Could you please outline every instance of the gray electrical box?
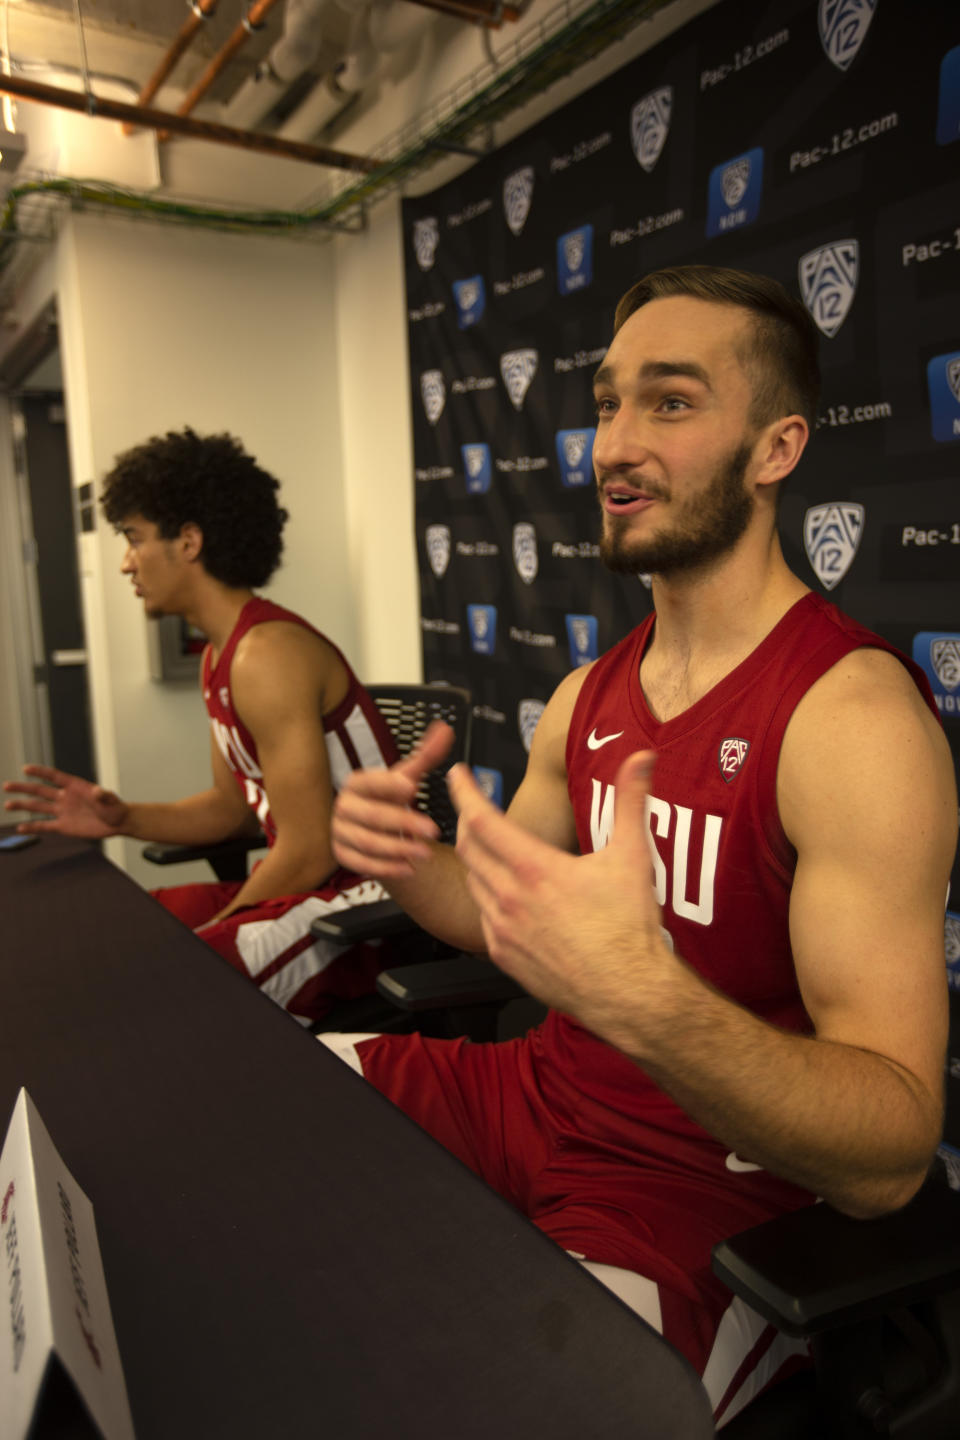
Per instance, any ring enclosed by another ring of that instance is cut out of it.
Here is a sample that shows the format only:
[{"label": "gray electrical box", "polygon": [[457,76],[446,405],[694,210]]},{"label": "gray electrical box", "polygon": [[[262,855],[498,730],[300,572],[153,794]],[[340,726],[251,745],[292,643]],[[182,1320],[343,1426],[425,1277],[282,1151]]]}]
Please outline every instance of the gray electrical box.
[{"label": "gray electrical box", "polygon": [[148,646],[151,678],[159,682],[178,681],[197,682],[201,656],[207,638],[180,616],[165,616],[148,622]]}]

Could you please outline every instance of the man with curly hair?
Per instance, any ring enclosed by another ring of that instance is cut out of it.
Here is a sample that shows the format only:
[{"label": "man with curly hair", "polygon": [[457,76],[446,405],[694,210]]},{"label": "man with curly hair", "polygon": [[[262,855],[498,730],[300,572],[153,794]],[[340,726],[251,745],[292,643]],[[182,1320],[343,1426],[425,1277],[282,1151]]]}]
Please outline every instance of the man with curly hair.
[{"label": "man with curly hair", "polygon": [[397,758],[390,731],[338,648],[304,619],[254,594],[278,568],[287,513],[277,502],[278,483],[229,434],[200,437],[189,429],[151,440],[119,456],[100,496],[106,518],[127,541],[122,566],[149,616],[180,615],[207,637],[201,668],[201,686],[211,725],[212,786],[201,793],[166,803],[127,802],[96,784],[39,764],[24,767],[30,781],[6,782],[7,810],[27,810],[35,817],[17,827],[24,833],[56,832],[98,839],[117,835],[165,843],[203,845],[263,828],[269,853],[243,882],[187,885],[155,891],[156,898],[273,999],[305,1023],[321,1018],[333,1000],[369,992],[383,961],[374,947],[345,948],[311,937],[310,920],[333,909],[382,897],[380,886],[338,866],[331,847],[330,820],[334,794],[354,767],[384,766]]}]

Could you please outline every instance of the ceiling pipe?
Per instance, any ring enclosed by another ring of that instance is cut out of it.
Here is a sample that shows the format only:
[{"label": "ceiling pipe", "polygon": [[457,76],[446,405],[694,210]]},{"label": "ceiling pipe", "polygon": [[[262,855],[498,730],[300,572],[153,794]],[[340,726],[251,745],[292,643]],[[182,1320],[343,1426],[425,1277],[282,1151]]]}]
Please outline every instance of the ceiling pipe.
[{"label": "ceiling pipe", "polygon": [[[143,87],[137,98],[138,105],[148,105],[191,44],[206,20],[215,13],[219,0],[192,0],[189,16],[152,75]],[[125,135],[133,134],[136,127],[126,124],[122,128]]]},{"label": "ceiling pipe", "polygon": [[273,135],[240,130],[220,124],[99,97],[0,73],[0,91],[22,99],[82,113],[89,116],[129,122],[133,125],[223,144],[246,150],[290,158],[313,164],[369,174],[378,169],[380,162],[370,158],[281,138]]},{"label": "ceiling pipe", "polygon": [[[268,13],[278,0],[254,0],[245,17],[238,23],[233,32],[178,108],[177,115],[188,116],[199,101],[207,92],[229,62],[254,32],[262,26]],[[167,131],[161,129],[158,133],[158,140],[163,141],[168,138]]]},{"label": "ceiling pipe", "polygon": [[516,6],[498,3],[498,0],[411,0],[411,2],[436,11],[460,18],[467,19],[490,28],[499,28],[505,19],[514,22],[520,19],[521,11]]},{"label": "ceiling pipe", "polygon": [[324,61],[332,67],[346,53],[355,24],[352,19],[346,34],[344,28],[349,10],[334,0],[287,0],[281,35],[255,73],[243,83],[231,98],[224,110],[225,121],[247,128],[254,128],[264,119],[296,80],[317,61],[323,50]]}]

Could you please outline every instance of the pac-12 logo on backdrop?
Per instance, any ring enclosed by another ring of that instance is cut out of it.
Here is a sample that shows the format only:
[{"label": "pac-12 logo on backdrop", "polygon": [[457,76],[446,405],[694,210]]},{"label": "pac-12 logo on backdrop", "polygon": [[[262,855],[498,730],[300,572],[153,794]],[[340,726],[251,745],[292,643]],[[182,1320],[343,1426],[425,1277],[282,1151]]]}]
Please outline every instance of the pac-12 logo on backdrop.
[{"label": "pac-12 logo on backdrop", "polygon": [[960,441],[960,351],[935,357],[928,362],[927,374],[933,438],[939,442]]},{"label": "pac-12 logo on backdrop", "polygon": [[453,290],[458,312],[458,328],[465,329],[477,323],[483,316],[485,309],[485,287],[482,275],[477,275],[453,283]]},{"label": "pac-12 logo on backdrop", "polygon": [[448,526],[441,524],[434,524],[427,527],[425,537],[428,557],[431,569],[437,578],[442,577],[448,567],[451,550],[451,533]]},{"label": "pac-12 logo on backdrop", "polygon": [[930,682],[940,714],[960,719],[960,633],[932,632],[920,632],[913,639],[912,658],[925,672]]},{"label": "pac-12 logo on backdrop", "polygon": [[960,140],[960,46],[956,46],[945,55],[941,64],[937,130],[936,137],[938,144],[944,145]]},{"label": "pac-12 logo on backdrop", "polygon": [[519,522],[513,526],[512,544],[515,566],[520,577],[526,584],[531,584],[538,574],[538,556],[535,527],[529,522]]},{"label": "pac-12 logo on backdrop", "polygon": [[562,430],[555,433],[556,450],[563,486],[572,488],[587,485],[593,483],[592,453],[596,432],[594,427],[573,430]]},{"label": "pac-12 logo on backdrop", "polygon": [[559,292],[564,296],[591,285],[593,277],[592,265],[593,251],[593,225],[588,225],[561,236],[557,242],[557,275]]},{"label": "pac-12 logo on backdrop", "polygon": [[525,749],[529,754],[534,733],[545,708],[544,701],[529,698],[521,700],[518,706],[518,730]]},{"label": "pac-12 logo on backdrop", "polygon": [[763,148],[755,148],[743,155],[717,165],[710,173],[708,188],[708,207],[707,236],[715,236],[751,223],[756,220],[759,213],[763,178]]},{"label": "pac-12 logo on backdrop", "polygon": [[568,614],[565,617],[571,664],[574,668],[591,662],[597,658],[598,650],[598,623],[594,615]]},{"label": "pac-12 logo on backdrop", "polygon": [[497,608],[491,605],[479,604],[471,604],[467,606],[468,627],[471,646],[474,652],[483,655],[493,655],[496,645]]},{"label": "pac-12 logo on backdrop", "polygon": [[[960,968],[960,915],[947,911],[945,915],[945,955],[948,966],[954,966]],[[956,978],[960,983],[960,974]]]},{"label": "pac-12 logo on backdrop", "polygon": [[823,587],[831,591],[848,572],[857,551],[863,531],[865,513],[863,505],[851,502],[832,502],[809,508],[804,519],[803,536],[804,546],[811,565]]},{"label": "pac-12 logo on backdrop", "polygon": [[515,236],[519,236],[523,229],[531,209],[535,175],[534,168],[529,166],[516,171],[505,179],[503,187],[503,199],[505,218],[510,229]]},{"label": "pac-12 logo on backdrop", "polygon": [[413,237],[413,242],[416,259],[421,270],[426,271],[433,267],[439,240],[439,231],[438,222],[435,217],[427,217],[414,222]]},{"label": "pac-12 logo on backdrop", "polygon": [[475,780],[483,795],[500,809],[503,805],[503,775],[499,770],[480,766],[473,766],[472,771]]},{"label": "pac-12 logo on backdrop", "polygon": [[443,374],[440,370],[431,370],[422,373],[420,379],[421,396],[426,416],[431,425],[436,424],[445,407],[446,392]]},{"label": "pac-12 logo on backdrop", "polygon": [[857,286],[859,263],[859,245],[856,239],[846,239],[822,246],[802,256],[798,265],[799,284],[804,303],[821,332],[828,338],[832,338],[842,325],[850,309]]},{"label": "pac-12 logo on backdrop", "polygon": [[862,44],[876,9],[877,0],[820,0],[818,15],[818,25],[821,42],[826,55],[836,67],[845,72],[854,60]]},{"label": "pac-12 logo on backdrop", "polygon": [[502,354],[500,358],[500,369],[502,378],[512,403],[518,411],[522,408],[527,391],[538,367],[538,352],[534,349],[521,349]]},{"label": "pac-12 logo on backdrop", "polygon": [[635,156],[638,162],[647,173],[652,172],[661,154],[669,132],[673,102],[673,91],[671,86],[664,86],[652,91],[633,106],[630,118],[631,137]]},{"label": "pac-12 logo on backdrop", "polygon": [[467,493],[476,494],[488,492],[491,484],[492,470],[490,448],[486,443],[467,443],[460,447],[466,482]]}]

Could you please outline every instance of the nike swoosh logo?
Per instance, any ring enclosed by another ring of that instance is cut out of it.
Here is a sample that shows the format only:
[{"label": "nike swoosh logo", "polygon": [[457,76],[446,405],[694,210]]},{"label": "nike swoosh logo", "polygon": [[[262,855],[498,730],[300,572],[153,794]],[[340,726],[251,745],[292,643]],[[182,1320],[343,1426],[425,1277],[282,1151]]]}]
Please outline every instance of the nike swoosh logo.
[{"label": "nike swoosh logo", "polygon": [[597,736],[595,727],[586,741],[589,749],[594,750],[601,748],[608,743],[622,736],[625,732],[621,731],[602,737]]},{"label": "nike swoosh logo", "polygon": [[744,1173],[758,1171],[764,1168],[759,1165],[742,1159],[734,1152],[730,1152],[726,1157],[725,1165],[728,1170],[737,1173]]}]

